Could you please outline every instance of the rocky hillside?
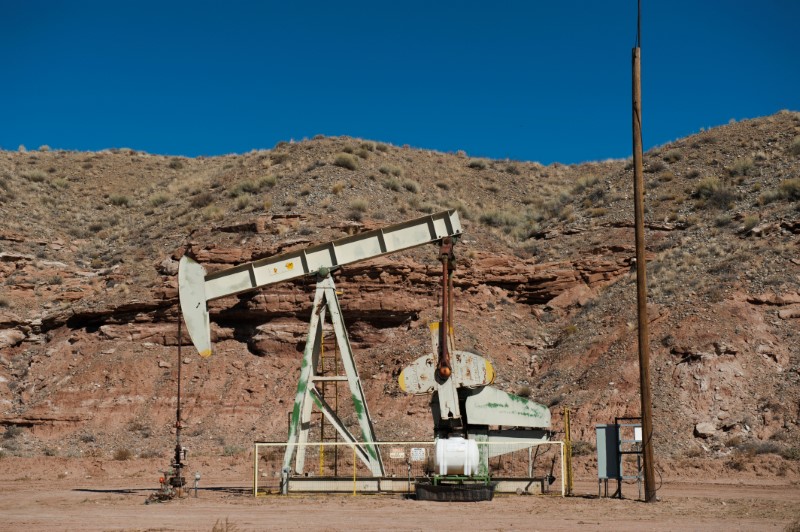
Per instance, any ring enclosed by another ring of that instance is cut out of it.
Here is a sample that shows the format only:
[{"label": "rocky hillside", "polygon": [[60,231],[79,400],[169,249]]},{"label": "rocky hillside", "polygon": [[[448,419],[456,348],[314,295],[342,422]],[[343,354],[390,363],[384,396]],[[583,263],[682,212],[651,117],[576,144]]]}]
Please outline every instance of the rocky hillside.
[{"label": "rocky hillside", "polygon": [[[456,339],[459,348],[482,354],[494,362],[500,387],[550,405],[557,430],[563,406],[573,409],[574,437],[592,443],[595,424],[639,413],[631,164],[623,160],[567,165],[479,159],[344,137],[321,137],[239,155],[192,159],[154,155],[124,148],[91,153],[48,150],[0,152],[0,422],[5,429],[0,444],[5,455],[111,456],[122,449],[141,456],[167,456],[172,442],[177,366],[182,366],[186,446],[204,453],[233,453],[257,440],[284,440],[313,293],[309,279],[212,303],[211,314],[216,352],[210,359],[199,359],[185,336],[178,359],[177,260],[187,252],[213,270],[449,208],[459,209],[466,235],[456,247]],[[795,471],[800,455],[800,355],[797,338],[800,313],[800,113],[786,112],[715,128],[645,153],[649,306],[656,453],[661,457],[738,457],[761,453],[780,454]],[[430,348],[428,323],[436,319],[439,273],[436,248],[426,247],[342,269],[335,277],[379,439],[430,438],[431,426],[426,397],[406,397],[395,382],[400,369]]]}]

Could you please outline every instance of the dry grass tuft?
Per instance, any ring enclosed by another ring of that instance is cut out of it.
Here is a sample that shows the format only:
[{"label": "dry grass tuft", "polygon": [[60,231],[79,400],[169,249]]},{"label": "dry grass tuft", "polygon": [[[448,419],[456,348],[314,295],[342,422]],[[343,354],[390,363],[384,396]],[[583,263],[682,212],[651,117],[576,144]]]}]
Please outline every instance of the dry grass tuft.
[{"label": "dry grass tuft", "polygon": [[357,160],[353,155],[346,153],[339,153],[335,158],[333,164],[336,166],[348,169],[354,171],[358,169],[358,164]]}]

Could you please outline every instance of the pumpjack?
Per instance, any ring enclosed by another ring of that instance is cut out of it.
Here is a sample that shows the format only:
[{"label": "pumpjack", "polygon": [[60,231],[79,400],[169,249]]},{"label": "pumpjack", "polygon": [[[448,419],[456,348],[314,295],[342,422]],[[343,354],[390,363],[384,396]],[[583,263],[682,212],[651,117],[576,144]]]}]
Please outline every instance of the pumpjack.
[{"label": "pumpjack", "polygon": [[[530,447],[533,441],[546,441],[550,436],[550,412],[546,406],[492,387],[496,372],[489,360],[474,353],[455,349],[453,322],[453,273],[456,261],[453,248],[463,234],[457,210],[449,210],[322,244],[243,264],[210,275],[189,255],[182,257],[179,266],[179,288],[181,309],[192,341],[202,357],[211,356],[212,350],[207,302],[217,299],[263,288],[276,283],[305,276],[315,276],[317,285],[292,413],[283,465],[284,474],[304,474],[304,450],[308,437],[312,408],[316,406],[344,439],[354,445],[358,459],[377,477],[384,476],[384,467],[345,326],[331,273],[337,268],[431,243],[438,244],[442,271],[441,319],[430,326],[432,335],[431,352],[411,363],[399,376],[399,387],[408,394],[430,394],[435,439],[436,470],[433,486],[447,485],[451,481],[463,486],[465,479],[488,482],[490,457]],[[330,379],[347,380],[361,434],[358,440],[337,416],[336,411],[319,392],[315,384]],[[326,313],[330,314],[346,375],[340,378],[321,375],[319,361]]]}]

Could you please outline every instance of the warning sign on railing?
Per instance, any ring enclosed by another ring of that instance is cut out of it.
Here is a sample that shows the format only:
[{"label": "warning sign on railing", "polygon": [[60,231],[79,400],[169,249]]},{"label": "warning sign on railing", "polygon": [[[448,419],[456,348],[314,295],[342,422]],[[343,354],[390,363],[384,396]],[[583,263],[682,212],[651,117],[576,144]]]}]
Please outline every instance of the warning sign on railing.
[{"label": "warning sign on railing", "polygon": [[415,462],[426,461],[426,448],[411,448],[411,461]]},{"label": "warning sign on railing", "polygon": [[396,459],[401,460],[405,459],[405,449],[404,449],[400,447],[390,448],[390,452],[389,454],[391,459]]}]

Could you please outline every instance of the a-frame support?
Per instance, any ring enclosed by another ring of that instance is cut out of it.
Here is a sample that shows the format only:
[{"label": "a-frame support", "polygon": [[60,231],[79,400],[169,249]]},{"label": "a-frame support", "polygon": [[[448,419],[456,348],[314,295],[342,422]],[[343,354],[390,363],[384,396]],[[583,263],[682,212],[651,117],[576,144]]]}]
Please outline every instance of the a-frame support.
[{"label": "a-frame support", "polygon": [[[376,439],[342,315],[333,280],[329,272],[318,278],[316,291],[302,363],[300,376],[292,412],[286,449],[283,464],[283,471],[287,472],[291,470],[293,457],[296,451],[294,470],[297,474],[304,474],[305,448],[311,423],[312,406],[316,405],[331,425],[335,427],[344,440],[354,444],[356,455],[370,470],[372,476],[384,476],[384,470],[378,446],[374,445]],[[361,441],[356,439],[338,417],[335,411],[318,392],[314,382],[332,379],[347,380],[355,412],[361,432]],[[346,375],[341,377],[320,376],[319,359],[326,313],[329,312]]]}]

